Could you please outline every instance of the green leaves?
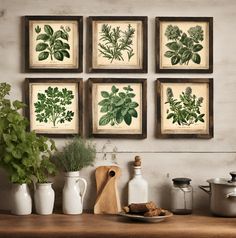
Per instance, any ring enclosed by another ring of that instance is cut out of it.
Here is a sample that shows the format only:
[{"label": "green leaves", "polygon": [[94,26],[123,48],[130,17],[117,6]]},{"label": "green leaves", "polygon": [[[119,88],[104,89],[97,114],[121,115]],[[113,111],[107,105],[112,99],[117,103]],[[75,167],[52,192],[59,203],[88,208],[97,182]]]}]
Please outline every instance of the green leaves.
[{"label": "green leaves", "polygon": [[69,54],[70,46],[70,45],[63,41],[68,41],[69,39],[68,30],[66,26],[66,30],[63,26],[58,30],[54,32],[53,28],[49,25],[44,25],[44,33],[39,34],[42,31],[40,27],[40,31],[37,27],[37,32],[35,28],[35,30],[38,34],[36,38],[36,41],[40,41],[36,46],[35,51],[40,52],[38,56],[38,60],[41,61],[45,60],[50,58],[51,61],[55,60],[62,61],[66,58],[70,58],[70,52]]},{"label": "green leaves", "polygon": [[38,60],[41,61],[47,59],[49,56],[49,52],[45,51],[41,52],[38,56]]},{"label": "green leaves", "polygon": [[197,98],[195,94],[192,94],[192,89],[191,87],[187,87],[183,93],[178,96],[180,100],[176,99],[174,99],[174,96],[170,97],[169,98],[167,94],[167,100],[164,104],[169,104],[169,107],[166,112],[167,116],[166,117],[167,120],[172,120],[172,124],[176,123],[180,126],[189,126],[193,124],[195,124],[199,122],[204,122],[204,118],[205,114],[201,114],[200,109],[203,102],[203,98],[201,97]]},{"label": "green leaves", "polygon": [[[21,184],[24,183],[31,183],[33,177],[37,176],[36,170],[41,171],[41,164],[44,158],[49,159],[51,155],[51,152],[48,148],[48,142],[50,146],[50,141],[43,137],[39,137],[33,132],[28,132],[27,129],[28,124],[28,120],[19,113],[18,110],[23,108],[26,105],[20,101],[16,100],[12,102],[4,98],[9,94],[10,89],[10,85],[1,82],[0,87],[0,153],[1,155],[0,160],[0,164],[7,172],[12,182]],[[43,172],[44,178],[47,176]],[[43,153],[43,157],[41,156]]]},{"label": "green leaves", "polygon": [[104,99],[101,100],[97,105],[101,106],[100,111],[102,113],[107,113],[99,119],[99,124],[100,126],[104,126],[110,123],[111,126],[114,126],[120,124],[124,122],[129,126],[131,125],[132,121],[132,117],[136,118],[138,117],[138,113],[135,108],[136,108],[140,105],[136,102],[132,101],[133,98],[135,98],[136,94],[132,92],[134,90],[128,85],[127,87],[123,87],[124,91],[125,92],[119,92],[119,88],[118,88],[114,85],[112,85],[110,93],[105,91],[101,91],[101,95]]},{"label": "green leaves", "polygon": [[[165,34],[168,40],[172,40],[173,41],[167,43],[166,46],[169,50],[164,53],[164,57],[169,58],[170,58],[171,64],[174,65],[178,65],[176,64],[184,65],[182,64],[188,65],[191,59],[193,63],[200,64],[201,62],[201,58],[200,54],[196,53],[197,52],[201,51],[204,47],[198,42],[203,40],[203,31],[200,26],[192,27],[186,32],[190,35],[189,36],[185,33],[183,32],[176,26],[169,25],[167,28],[169,29],[167,34]],[[178,37],[170,37],[170,35],[178,35]]]},{"label": "green leaves", "polygon": [[68,88],[63,88],[59,91],[58,87],[54,87],[54,88],[50,86],[43,92],[45,93],[38,93],[37,98],[38,99],[36,103],[34,103],[35,110],[36,116],[36,120],[40,123],[52,123],[54,127],[59,123],[62,124],[66,122],[67,121],[69,122],[73,120],[74,116],[74,112],[70,110],[67,109],[68,105],[72,104],[72,100],[74,96],[72,91],[67,89]]},{"label": "green leaves", "polygon": [[103,24],[102,27],[100,34],[101,34],[98,45],[98,49],[101,54],[103,58],[109,59],[112,64],[113,60],[124,61],[124,57],[123,53],[126,52],[127,54],[128,62],[135,55],[134,51],[132,47],[135,30],[136,29],[132,28],[130,24],[128,24],[127,30],[123,31],[119,28],[121,27],[116,27],[112,28],[111,25],[105,24]]},{"label": "green leaves", "polygon": [[176,42],[169,42],[171,43],[167,43],[166,45],[170,50],[177,51],[180,47],[180,45]]},{"label": "green leaves", "polygon": [[36,51],[41,51],[45,50],[48,46],[48,44],[44,43],[38,43],[36,46]]},{"label": "green leaves", "polygon": [[200,64],[201,60],[201,58],[199,54],[198,53],[194,53],[192,56],[193,63],[194,61],[196,64]]},{"label": "green leaves", "polygon": [[53,30],[51,26],[49,25],[44,25],[44,30],[47,34],[52,36],[54,31]]}]

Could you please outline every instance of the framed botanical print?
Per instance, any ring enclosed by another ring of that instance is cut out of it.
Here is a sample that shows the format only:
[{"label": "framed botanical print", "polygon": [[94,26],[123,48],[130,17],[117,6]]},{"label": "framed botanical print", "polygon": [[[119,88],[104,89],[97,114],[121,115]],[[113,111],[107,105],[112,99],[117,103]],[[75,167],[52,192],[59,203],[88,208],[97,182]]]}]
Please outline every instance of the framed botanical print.
[{"label": "framed botanical print", "polygon": [[92,73],[96,72],[99,73],[113,73],[117,72],[122,73],[147,73],[147,17],[127,16],[96,16],[88,18],[88,34],[89,46],[88,51],[88,71]]},{"label": "framed botanical print", "polygon": [[24,40],[25,44],[25,72],[61,72],[65,73],[74,72],[82,72],[83,64],[82,60],[83,58],[83,20],[82,16],[24,16],[25,38]]},{"label": "framed botanical print", "polygon": [[213,17],[156,17],[156,72],[165,73],[213,73]]},{"label": "framed botanical print", "polygon": [[82,79],[72,78],[26,78],[25,82],[26,102],[27,106],[26,115],[29,119],[30,123],[30,131],[34,131],[38,134],[54,137],[60,137],[76,135],[81,135],[83,130],[82,120],[83,110],[83,106],[82,102],[83,98],[83,90]]},{"label": "framed botanical print", "polygon": [[213,79],[209,78],[201,79],[203,78],[160,78],[156,80],[157,103],[156,117],[157,121],[157,138],[213,138]]},{"label": "framed botanical print", "polygon": [[89,90],[89,132],[90,136],[104,138],[146,138],[147,124],[147,103],[146,92],[147,88],[146,83],[146,79],[122,78],[90,78],[88,82]]}]

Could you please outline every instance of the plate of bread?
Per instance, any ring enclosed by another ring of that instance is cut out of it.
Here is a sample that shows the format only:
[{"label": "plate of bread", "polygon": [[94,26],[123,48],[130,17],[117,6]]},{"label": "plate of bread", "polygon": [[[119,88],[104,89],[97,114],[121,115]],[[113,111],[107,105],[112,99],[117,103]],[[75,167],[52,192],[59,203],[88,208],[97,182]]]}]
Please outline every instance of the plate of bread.
[{"label": "plate of bread", "polygon": [[129,218],[133,220],[137,220],[147,222],[160,222],[174,215],[169,211],[156,206],[154,202],[151,201],[147,203],[131,203],[130,205],[123,207],[123,211],[119,213],[119,215],[125,217]]}]

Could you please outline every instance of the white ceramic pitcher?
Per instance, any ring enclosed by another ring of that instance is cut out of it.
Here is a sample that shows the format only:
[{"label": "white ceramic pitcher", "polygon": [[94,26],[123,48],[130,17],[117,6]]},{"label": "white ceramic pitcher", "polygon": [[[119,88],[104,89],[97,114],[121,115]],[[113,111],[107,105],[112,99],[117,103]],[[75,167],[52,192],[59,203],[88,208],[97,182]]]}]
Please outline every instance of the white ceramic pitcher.
[{"label": "white ceramic pitcher", "polygon": [[[74,171],[76,172],[69,172],[65,173],[65,182],[63,190],[63,213],[66,214],[81,214],[83,211],[83,201],[87,188],[87,183],[85,179],[79,177],[79,171]],[[84,186],[83,188],[83,192],[81,194],[80,189],[79,182],[82,182]]]}]

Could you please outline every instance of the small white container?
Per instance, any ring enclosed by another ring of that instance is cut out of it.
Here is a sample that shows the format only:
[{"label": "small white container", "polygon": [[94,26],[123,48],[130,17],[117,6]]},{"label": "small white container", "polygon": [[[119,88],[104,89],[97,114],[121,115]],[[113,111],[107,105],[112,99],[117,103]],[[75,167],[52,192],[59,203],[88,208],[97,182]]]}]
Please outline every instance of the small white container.
[{"label": "small white container", "polygon": [[55,193],[53,189],[52,188],[52,183],[38,183],[37,185],[36,183],[36,188],[35,190],[34,197],[36,213],[42,215],[47,215],[52,214],[54,205],[55,197]]},{"label": "small white container", "polygon": [[11,197],[11,213],[17,215],[28,215],[32,213],[32,201],[29,188],[27,184],[12,184]]},{"label": "small white container", "polygon": [[[65,184],[63,190],[63,213],[66,214],[81,214],[83,211],[83,201],[87,188],[87,184],[86,180],[80,177],[79,176],[79,171],[74,171],[76,172],[69,172],[65,173]],[[80,189],[79,182],[82,182],[84,186],[83,191],[81,194]]]},{"label": "small white container", "polygon": [[148,184],[146,180],[142,177],[141,168],[141,160],[139,156],[137,156],[135,157],[134,168],[134,175],[133,179],[129,181],[128,186],[128,204],[135,203],[144,203],[148,202]]}]

